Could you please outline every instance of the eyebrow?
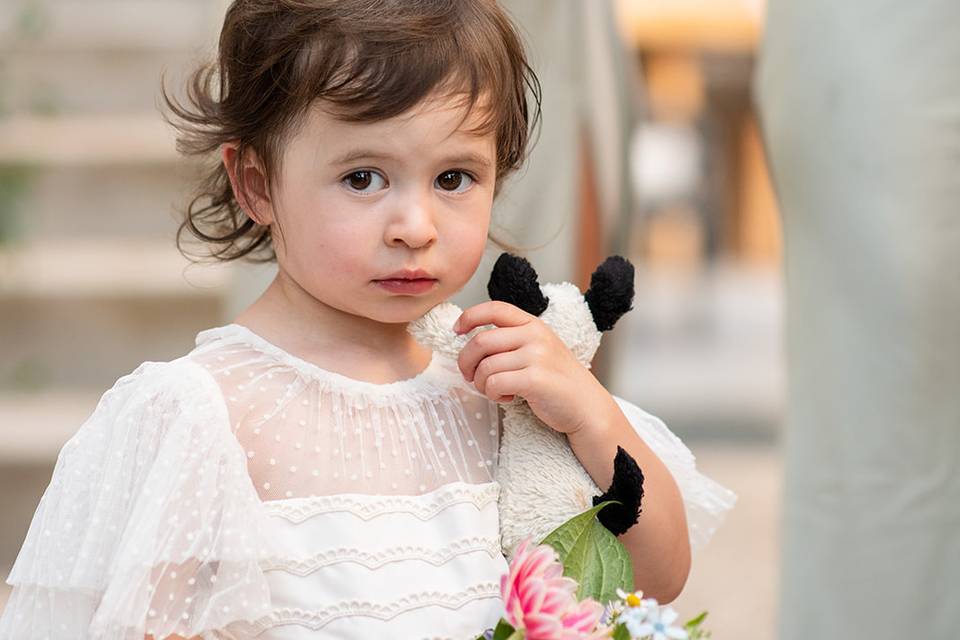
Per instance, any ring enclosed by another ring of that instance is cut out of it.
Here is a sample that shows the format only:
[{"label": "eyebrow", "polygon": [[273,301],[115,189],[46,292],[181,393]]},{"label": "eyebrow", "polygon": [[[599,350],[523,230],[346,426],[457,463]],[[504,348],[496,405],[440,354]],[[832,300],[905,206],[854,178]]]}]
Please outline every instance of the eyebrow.
[{"label": "eyebrow", "polygon": [[[396,160],[396,157],[391,154],[362,148],[358,148],[349,150],[343,154],[336,157],[331,162],[337,165],[346,164],[365,159],[388,160]],[[462,164],[474,164],[486,169],[491,168],[492,164],[490,160],[485,156],[481,154],[473,152],[466,152],[443,157],[440,163],[453,165]]]}]

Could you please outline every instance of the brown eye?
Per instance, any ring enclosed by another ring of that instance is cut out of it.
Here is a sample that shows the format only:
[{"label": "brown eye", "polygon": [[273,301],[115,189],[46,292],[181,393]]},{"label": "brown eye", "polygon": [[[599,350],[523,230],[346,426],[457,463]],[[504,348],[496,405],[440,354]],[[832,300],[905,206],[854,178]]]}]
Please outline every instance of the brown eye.
[{"label": "brown eye", "polygon": [[341,181],[350,189],[357,192],[370,193],[384,189],[387,185],[385,178],[376,171],[368,170],[358,170],[346,175]]},{"label": "brown eye", "polygon": [[446,191],[456,192],[465,190],[472,183],[472,179],[462,171],[448,171],[439,175],[436,181],[438,187]]},{"label": "brown eye", "polygon": [[372,174],[368,171],[359,171],[351,174],[347,177],[350,187],[357,190],[363,190],[369,187],[372,181]]}]

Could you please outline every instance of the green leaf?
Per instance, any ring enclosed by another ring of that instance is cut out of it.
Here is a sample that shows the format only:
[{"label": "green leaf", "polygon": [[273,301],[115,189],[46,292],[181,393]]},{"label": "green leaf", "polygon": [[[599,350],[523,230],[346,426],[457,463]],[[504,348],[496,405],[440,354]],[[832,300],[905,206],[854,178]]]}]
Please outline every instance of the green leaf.
[{"label": "green leaf", "polygon": [[613,633],[612,640],[631,640],[630,634],[625,624],[618,624],[615,628]]},{"label": "green leaf", "polygon": [[524,640],[525,636],[525,631],[522,629],[513,632],[506,640]]},{"label": "green leaf", "polygon": [[596,519],[596,515],[600,510],[615,501],[606,501],[581,514],[575,516],[546,536],[541,544],[548,544],[556,550],[564,567],[564,575],[575,579],[579,585],[577,599],[593,598],[602,604],[617,599],[616,591],[618,587],[630,592],[634,590],[632,563],[629,555],[622,543]]},{"label": "green leaf", "polygon": [[494,640],[507,640],[513,638],[517,632],[514,627],[501,618],[494,631]]},{"label": "green leaf", "polygon": [[708,613],[707,611],[703,611],[697,616],[684,624],[684,628],[688,631],[692,630],[698,627],[702,624]]}]

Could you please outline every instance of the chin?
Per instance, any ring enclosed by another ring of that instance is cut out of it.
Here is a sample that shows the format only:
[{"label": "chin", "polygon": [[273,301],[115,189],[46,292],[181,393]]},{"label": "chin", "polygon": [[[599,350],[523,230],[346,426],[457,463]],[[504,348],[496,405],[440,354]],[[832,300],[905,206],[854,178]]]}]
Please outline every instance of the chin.
[{"label": "chin", "polygon": [[404,324],[417,320],[442,301],[442,298],[434,298],[432,297],[428,299],[424,298],[411,298],[405,302],[394,305],[385,305],[387,308],[382,307],[375,312],[367,316],[371,319],[386,324]]}]

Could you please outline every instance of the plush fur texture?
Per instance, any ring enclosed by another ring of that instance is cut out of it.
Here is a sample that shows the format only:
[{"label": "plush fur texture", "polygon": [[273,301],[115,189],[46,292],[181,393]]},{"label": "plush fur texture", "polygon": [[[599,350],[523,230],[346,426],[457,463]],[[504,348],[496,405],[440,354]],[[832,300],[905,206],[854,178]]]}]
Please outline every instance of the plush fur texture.
[{"label": "plush fur texture", "polygon": [[[538,542],[563,522],[595,505],[600,490],[572,452],[566,437],[543,424],[520,397],[503,404],[504,414],[497,480],[501,486],[500,515],[502,549],[509,559],[522,539],[531,536]],[[509,302],[541,318],[561,339],[587,369],[600,343],[601,332],[595,319],[599,314],[599,324],[609,329],[631,305],[633,293],[633,268],[628,261],[616,256],[605,261],[592,276],[590,290],[583,295],[574,284],[566,283],[538,285],[535,271],[525,259],[503,253],[496,263],[487,289],[492,298]],[[612,505],[602,510],[600,521],[613,530],[624,531],[636,522],[642,491],[642,474],[630,455],[620,449],[614,466],[623,477],[615,476],[610,490],[602,495],[625,502],[623,506]],[[477,332],[493,327],[479,327],[464,335],[456,335],[451,328],[462,310],[448,302],[437,306],[420,319],[409,325],[409,331],[421,343],[454,358]]]}]

